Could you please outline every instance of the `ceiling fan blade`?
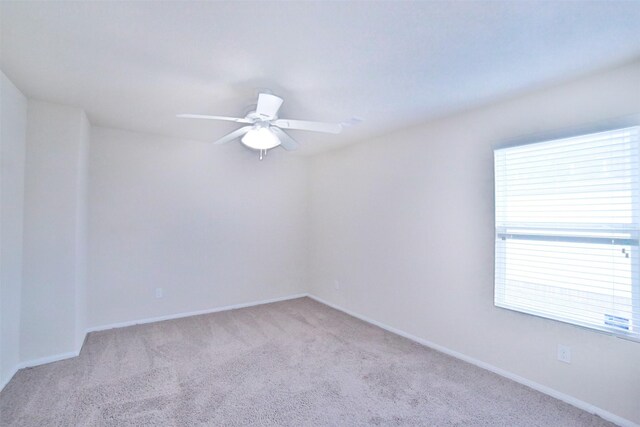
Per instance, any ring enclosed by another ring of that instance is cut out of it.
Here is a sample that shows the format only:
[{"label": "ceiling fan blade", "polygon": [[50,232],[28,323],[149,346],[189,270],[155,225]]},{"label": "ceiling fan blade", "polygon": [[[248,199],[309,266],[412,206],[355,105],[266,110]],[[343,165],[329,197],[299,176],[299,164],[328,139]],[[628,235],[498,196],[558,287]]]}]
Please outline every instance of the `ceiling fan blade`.
[{"label": "ceiling fan blade", "polygon": [[296,150],[299,146],[299,143],[292,138],[282,130],[280,128],[273,126],[269,128],[279,139],[282,147],[287,150],[290,151]]},{"label": "ceiling fan blade", "polygon": [[264,118],[268,120],[274,119],[277,115],[279,109],[283,102],[283,99],[277,96],[269,94],[263,93],[259,93],[258,100],[256,108],[256,112],[259,116]]},{"label": "ceiling fan blade", "polygon": [[179,114],[175,117],[182,118],[189,118],[202,119],[217,120],[230,121],[240,123],[253,123],[253,121],[249,119],[245,118],[237,118],[222,116],[201,115],[195,114]]},{"label": "ceiling fan blade", "polygon": [[273,124],[281,128],[286,129],[302,130],[320,132],[337,134],[342,132],[343,127],[341,124],[296,120],[282,119],[278,119],[273,122]]},{"label": "ceiling fan blade", "polygon": [[218,144],[216,145],[227,143],[232,141],[244,135],[248,132],[254,127],[250,126],[245,126],[230,133],[215,141],[214,144]]}]

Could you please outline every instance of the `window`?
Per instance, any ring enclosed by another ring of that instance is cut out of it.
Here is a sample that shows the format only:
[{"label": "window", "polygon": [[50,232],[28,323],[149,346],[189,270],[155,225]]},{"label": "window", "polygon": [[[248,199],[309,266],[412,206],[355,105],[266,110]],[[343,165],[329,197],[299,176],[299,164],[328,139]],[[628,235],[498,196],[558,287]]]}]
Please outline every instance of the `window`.
[{"label": "window", "polygon": [[592,134],[496,150],[494,154],[495,168],[496,225],[495,246],[495,305],[501,307],[605,331],[640,340],[639,230],[640,219],[639,148],[639,126]]}]

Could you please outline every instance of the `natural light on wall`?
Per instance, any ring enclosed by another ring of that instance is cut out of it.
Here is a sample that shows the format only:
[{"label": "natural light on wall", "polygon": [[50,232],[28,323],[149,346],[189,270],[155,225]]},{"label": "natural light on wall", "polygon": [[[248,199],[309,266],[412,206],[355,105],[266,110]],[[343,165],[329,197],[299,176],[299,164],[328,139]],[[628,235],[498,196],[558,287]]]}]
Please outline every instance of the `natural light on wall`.
[{"label": "natural light on wall", "polygon": [[638,268],[639,254],[639,126],[616,130],[496,150],[494,154],[495,168],[496,225],[495,262],[495,305],[501,307],[597,329],[640,340],[640,277]]}]

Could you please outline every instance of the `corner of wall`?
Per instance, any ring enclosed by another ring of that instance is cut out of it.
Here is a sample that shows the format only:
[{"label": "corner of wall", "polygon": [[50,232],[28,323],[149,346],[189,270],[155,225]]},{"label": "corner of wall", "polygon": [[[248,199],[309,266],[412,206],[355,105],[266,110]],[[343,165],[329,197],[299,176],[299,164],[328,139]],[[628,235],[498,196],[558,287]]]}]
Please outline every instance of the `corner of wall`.
[{"label": "corner of wall", "polygon": [[306,201],[305,211],[306,219],[306,262],[305,269],[306,273],[305,282],[305,292],[309,294],[313,293],[313,279],[315,275],[313,270],[314,262],[314,247],[313,243],[315,240],[313,235],[314,231],[313,226],[314,222],[313,213],[313,199],[314,167],[317,158],[319,154],[315,154],[306,158]]},{"label": "corner of wall", "polygon": [[23,250],[24,183],[26,144],[27,99],[2,71],[0,71],[0,160],[2,164],[0,175],[0,391],[17,371],[20,360],[19,350],[21,305]]},{"label": "corner of wall", "polygon": [[25,172],[24,250],[21,325],[20,336],[20,360],[22,365],[33,364],[37,361],[67,357],[78,352],[84,340],[86,296],[86,266],[87,156],[89,132],[89,123],[83,109],[36,100],[28,100],[26,145],[27,149],[27,162]]},{"label": "corner of wall", "polygon": [[78,353],[80,352],[86,337],[87,321],[87,298],[88,262],[87,258],[88,242],[88,183],[89,175],[88,166],[90,143],[90,123],[84,110],[81,110],[81,122],[78,155],[77,193],[76,206],[76,254],[75,258],[76,300],[76,329],[75,346]]}]

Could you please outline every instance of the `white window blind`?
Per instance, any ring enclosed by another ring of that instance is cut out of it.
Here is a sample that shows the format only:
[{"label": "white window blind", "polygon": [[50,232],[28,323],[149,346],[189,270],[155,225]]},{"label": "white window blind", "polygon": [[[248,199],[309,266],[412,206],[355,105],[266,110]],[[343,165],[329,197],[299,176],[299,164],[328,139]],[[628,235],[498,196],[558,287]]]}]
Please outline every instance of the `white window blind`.
[{"label": "white window blind", "polygon": [[601,330],[640,340],[639,225],[640,188],[639,179],[639,126],[586,135],[494,150],[495,170],[496,230],[495,253],[495,305],[501,307]]}]

